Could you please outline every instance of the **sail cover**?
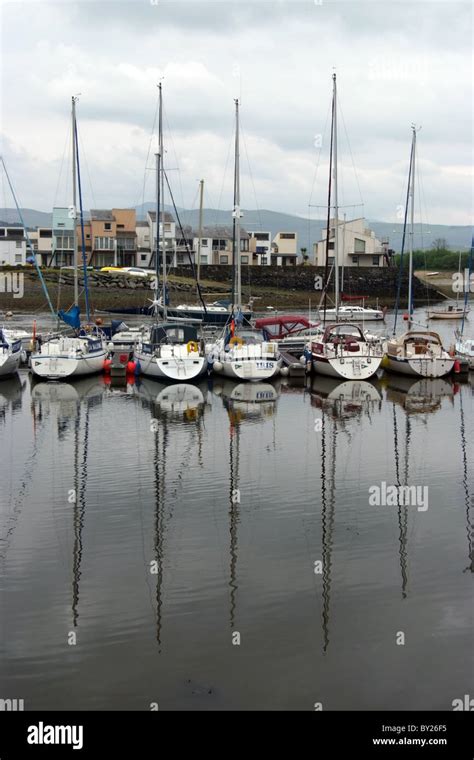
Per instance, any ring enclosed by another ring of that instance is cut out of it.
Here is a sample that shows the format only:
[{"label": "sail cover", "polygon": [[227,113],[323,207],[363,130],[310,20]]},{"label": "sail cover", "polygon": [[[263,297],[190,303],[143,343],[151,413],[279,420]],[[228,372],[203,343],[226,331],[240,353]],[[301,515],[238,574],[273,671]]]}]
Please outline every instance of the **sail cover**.
[{"label": "sail cover", "polygon": [[76,329],[80,327],[80,309],[77,305],[71,307],[68,311],[60,310],[59,309],[58,314],[59,318],[67,324]]}]

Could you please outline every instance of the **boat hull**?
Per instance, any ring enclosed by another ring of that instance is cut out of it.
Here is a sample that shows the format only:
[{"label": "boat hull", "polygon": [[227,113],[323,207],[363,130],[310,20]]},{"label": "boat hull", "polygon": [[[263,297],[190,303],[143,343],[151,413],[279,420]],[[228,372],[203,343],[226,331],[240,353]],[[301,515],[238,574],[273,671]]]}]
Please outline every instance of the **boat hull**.
[{"label": "boat hull", "polygon": [[347,380],[365,380],[369,379],[375,375],[380,367],[382,361],[382,357],[367,356],[347,357],[348,356],[341,357],[329,358],[321,356],[315,356],[313,353],[312,362],[313,370],[317,373],[329,377]]},{"label": "boat hull", "polygon": [[469,312],[445,312],[427,311],[427,319],[444,320],[459,320],[467,317]]},{"label": "boat hull", "polygon": [[0,354],[0,377],[6,377],[11,375],[18,371],[21,361],[21,346],[17,351]]},{"label": "boat hull", "polygon": [[454,366],[454,359],[441,357],[443,358],[412,358],[394,357],[387,354],[386,361],[386,368],[390,371],[413,377],[420,377],[435,378],[442,377],[450,373]]},{"label": "boat hull", "polygon": [[207,369],[207,358],[197,355],[182,359],[166,358],[162,358],[152,355],[143,353],[136,350],[135,355],[136,360],[140,363],[140,370],[142,374],[159,379],[171,381],[184,382],[197,379],[205,373]]},{"label": "boat hull", "polygon": [[231,360],[222,360],[218,359],[219,368],[213,367],[213,372],[235,380],[255,382],[267,380],[277,376],[280,372],[282,361],[281,359],[270,360],[264,359],[247,359],[241,361],[237,359]]},{"label": "boat hull", "polygon": [[89,375],[102,371],[106,357],[106,352],[105,350],[92,355],[75,357],[71,357],[66,355],[56,355],[51,356],[39,354],[32,355],[31,360],[31,368],[34,374],[39,377],[50,380],[58,380]]}]

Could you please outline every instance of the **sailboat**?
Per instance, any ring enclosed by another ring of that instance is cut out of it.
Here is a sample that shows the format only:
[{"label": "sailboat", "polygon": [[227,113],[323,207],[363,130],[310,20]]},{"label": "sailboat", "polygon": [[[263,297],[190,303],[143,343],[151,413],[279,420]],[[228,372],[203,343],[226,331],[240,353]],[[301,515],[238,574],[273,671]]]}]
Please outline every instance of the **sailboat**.
[{"label": "sailboat", "polygon": [[[463,316],[463,319],[460,331],[456,333],[456,339],[455,348],[458,355],[461,358],[468,361],[469,369],[474,370],[474,338],[465,336],[464,335],[465,318]],[[473,262],[474,240],[473,236],[471,243],[468,272],[468,283],[470,283]],[[465,286],[464,303],[465,309],[467,306],[469,294],[469,288]]]},{"label": "sailboat", "polygon": [[415,187],[416,129],[413,124],[409,174],[405,213],[404,228],[400,266],[400,278],[402,269],[404,244],[409,202],[411,201],[410,208],[409,267],[408,305],[409,330],[397,338],[395,334],[398,310],[398,294],[397,301],[393,335],[386,343],[386,366],[389,370],[411,376],[420,377],[443,377],[453,370],[454,360],[443,347],[442,340],[438,333],[422,329],[415,330],[411,329],[413,306],[412,292],[413,276],[414,205]]},{"label": "sailboat", "polygon": [[229,316],[222,336],[206,347],[209,365],[215,373],[241,381],[265,381],[279,374],[282,361],[276,342],[264,340],[260,332],[255,330],[242,330],[245,316],[242,310],[240,232],[240,220],[242,215],[240,207],[240,150],[239,119],[239,100],[235,98],[235,151],[234,174],[233,246],[232,287],[232,310]]},{"label": "sailboat", "polygon": [[[332,77],[333,83],[331,135],[326,242],[326,275],[325,293],[329,282],[328,266],[329,258],[329,243],[331,228],[331,206],[334,211],[334,259],[335,295],[334,324],[328,324],[324,330],[308,343],[305,349],[305,358],[316,373],[347,380],[367,380],[376,374],[382,361],[383,353],[380,345],[368,340],[360,327],[355,323],[348,321],[339,321],[339,284],[338,245],[339,240],[338,201],[337,119],[337,97],[336,74]],[[326,294],[324,300],[324,311],[326,312]],[[322,320],[326,320],[323,313]]]},{"label": "sailboat", "polygon": [[162,222],[162,294],[159,298],[159,278],[160,274],[159,259],[160,233],[159,235],[161,205],[164,201],[164,158],[162,108],[162,86],[160,82],[159,86],[159,150],[156,156],[156,254],[155,293],[154,303],[157,315],[160,310],[163,316],[142,333],[135,350],[135,358],[139,365],[143,374],[161,379],[184,382],[198,378],[207,370],[207,360],[202,341],[199,341],[196,327],[185,320],[168,321],[167,292],[166,278],[167,274],[165,224]]},{"label": "sailboat", "polygon": [[[461,307],[459,304],[459,290],[456,295],[456,305],[448,304],[442,308],[427,309],[427,319],[465,319],[470,310],[466,301]],[[461,275],[461,251],[459,257],[458,274]]]},{"label": "sailboat", "polygon": [[[74,306],[66,312],[60,310],[57,315],[76,332],[74,336],[58,335],[47,340],[31,353],[31,369],[36,376],[50,380],[59,380],[92,374],[102,371],[107,354],[103,333],[90,324],[87,278],[87,264],[85,252],[85,238],[84,234],[79,166],[79,155],[77,135],[76,107],[77,97],[72,96],[72,176],[73,198],[72,212],[74,221],[73,229],[74,265]],[[79,189],[82,233],[82,251],[86,299],[87,325],[81,329],[78,287],[78,254],[76,221],[77,215],[77,189]]]},{"label": "sailboat", "polygon": [[18,370],[21,361],[22,349],[22,343],[21,339],[11,340],[4,330],[0,328],[0,377],[8,376],[14,373]]}]

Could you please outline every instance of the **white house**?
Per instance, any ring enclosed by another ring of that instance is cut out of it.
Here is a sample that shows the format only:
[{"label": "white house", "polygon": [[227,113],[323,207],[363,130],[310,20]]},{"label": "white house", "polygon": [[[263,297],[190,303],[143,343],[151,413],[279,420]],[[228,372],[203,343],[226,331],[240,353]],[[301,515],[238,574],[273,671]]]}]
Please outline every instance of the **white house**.
[{"label": "white house", "polygon": [[[163,227],[164,223],[164,233],[166,253],[166,260],[168,265],[173,267],[176,266],[176,223],[172,215],[168,212],[160,212],[159,235],[159,248],[162,253]],[[156,211],[147,211],[147,220],[150,232],[150,247],[152,254],[149,264],[152,269],[155,265],[156,245]]]},{"label": "white house", "polygon": [[20,225],[13,224],[6,226],[0,226],[0,265],[4,265],[17,266],[26,264],[26,242],[25,229]]},{"label": "white house", "polygon": [[[377,239],[374,232],[367,227],[364,217],[351,220],[338,219],[338,265],[346,267],[380,267],[387,266],[389,254],[388,239],[381,240]],[[327,231],[325,227],[322,231],[322,239],[313,245],[314,263],[318,266],[324,266],[326,262],[326,245]],[[331,218],[328,248],[328,254],[329,266],[334,262],[335,234],[335,220]]]}]

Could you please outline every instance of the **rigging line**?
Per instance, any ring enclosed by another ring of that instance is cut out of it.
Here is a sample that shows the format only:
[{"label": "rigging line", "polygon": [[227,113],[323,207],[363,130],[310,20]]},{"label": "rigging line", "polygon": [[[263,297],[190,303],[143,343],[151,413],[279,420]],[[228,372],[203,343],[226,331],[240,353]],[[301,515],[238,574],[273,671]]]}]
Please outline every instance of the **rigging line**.
[{"label": "rigging line", "polygon": [[97,204],[93,189],[90,171],[89,170],[89,166],[87,158],[87,154],[85,150],[81,135],[79,134],[80,147],[82,156],[86,167],[86,171],[88,179],[91,198],[95,208],[97,208]]},{"label": "rigging line", "polygon": [[[157,95],[155,111],[153,121],[152,128],[149,140],[147,153],[145,161],[144,171],[143,175],[142,194],[142,213],[144,210],[143,208],[145,201],[146,181],[147,177],[147,168],[150,155],[152,142],[155,136],[156,124],[159,106],[159,95]],[[139,205],[137,201],[137,205]]]},{"label": "rigging line", "polygon": [[207,313],[207,308],[203,298],[201,289],[200,284],[197,279],[194,263],[192,259],[187,240],[184,233],[180,218],[178,214],[173,195],[168,178],[167,173],[164,171],[164,175],[172,203],[178,223],[184,243],[191,267],[192,273],[194,278],[196,282],[197,292],[205,313]]},{"label": "rigging line", "polygon": [[242,128],[242,122],[240,122],[240,131],[242,142],[244,146],[245,153],[250,177],[255,200],[260,229],[262,231],[263,227],[260,209],[258,202],[256,190],[252,172],[250,163],[248,155],[247,147],[245,138],[245,134]]},{"label": "rigging line", "polygon": [[398,277],[395,310],[393,330],[393,335],[396,335],[396,330],[399,307],[401,291],[401,285],[403,269],[403,258],[405,245],[408,210],[411,181],[413,154],[413,147],[410,153],[410,155],[408,178],[403,226],[403,231],[400,256]]},{"label": "rigging line", "polygon": [[464,573],[468,570],[474,573],[474,526],[471,520],[471,504],[474,508],[474,503],[469,491],[468,466],[465,427],[465,423],[463,405],[463,390],[462,388],[459,396],[460,408],[460,422],[461,444],[462,455],[463,475],[462,481],[465,499],[466,513],[466,519],[468,546],[468,551],[469,565],[465,568]]},{"label": "rigging line", "polygon": [[53,208],[56,207],[59,193],[59,188],[62,176],[63,167],[66,154],[66,150],[70,143],[70,128],[65,132],[67,132],[64,144],[60,166],[57,184],[53,204]]},{"label": "rigging line", "polygon": [[234,142],[234,138],[233,133],[229,142],[227,156],[225,164],[223,178],[221,187],[218,199],[218,204],[216,210],[216,215],[214,225],[218,227],[218,214],[221,209],[221,204],[224,187],[226,177],[228,168],[229,160],[230,156],[231,148]]},{"label": "rigging line", "polygon": [[355,177],[362,205],[365,205],[360,186],[357,172],[354,160],[350,143],[346,127],[343,111],[339,101],[341,100],[337,97],[340,112],[342,119],[344,131],[348,146]]},{"label": "rigging line", "polygon": [[325,122],[324,129],[321,139],[321,145],[319,146],[319,150],[315,167],[313,177],[309,199],[308,205],[311,207],[311,203],[318,172],[319,170],[322,151],[322,147],[326,136],[329,114],[331,106],[329,102],[328,105]]},{"label": "rigging line", "polygon": [[178,159],[178,155],[176,149],[170,125],[167,115],[166,110],[164,105],[163,108],[163,113],[165,121],[168,131],[168,141],[171,142],[172,147],[176,164],[181,197],[182,209],[185,212],[185,207],[183,187],[182,182],[181,172]]},{"label": "rigging line", "polygon": [[23,228],[24,228],[27,246],[29,248],[30,254],[33,258],[35,267],[41,282],[41,284],[51,312],[54,318],[56,316],[47,287],[40,268],[38,264],[36,254],[30,238],[22,215],[21,208],[19,204],[4,161],[3,156],[0,156],[0,160],[1,160],[11,193],[13,197],[18,214]]}]

